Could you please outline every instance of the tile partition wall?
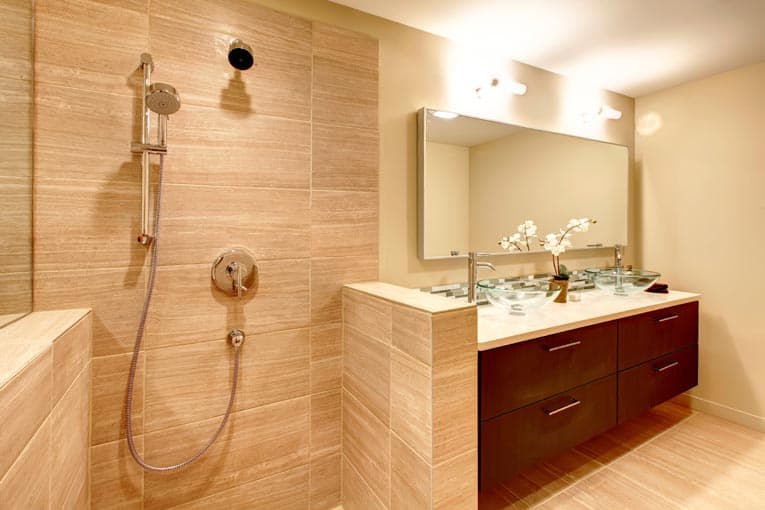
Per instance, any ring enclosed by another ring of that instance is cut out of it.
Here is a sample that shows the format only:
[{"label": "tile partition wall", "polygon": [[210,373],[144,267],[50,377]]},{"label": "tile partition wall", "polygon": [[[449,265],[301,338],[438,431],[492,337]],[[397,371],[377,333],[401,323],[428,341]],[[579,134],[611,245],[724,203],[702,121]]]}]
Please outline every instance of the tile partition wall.
[{"label": "tile partition wall", "polygon": [[34,313],[0,331],[0,342],[3,346],[4,356],[0,368],[0,491],[0,507],[11,509],[63,509],[84,510],[89,508],[88,455],[89,431],[90,375],[92,316],[86,309]]},{"label": "tile partition wall", "polygon": [[[443,299],[445,310],[409,306],[397,300],[380,297],[396,287],[380,284],[360,284],[344,288],[343,336],[343,502],[345,510],[398,509],[402,508],[475,510],[477,506],[477,318],[475,306],[458,309],[456,301]],[[376,297],[359,289],[377,293]]]},{"label": "tile partition wall", "polygon": [[[378,253],[378,51],[375,39],[265,9],[248,1],[160,0],[36,0],[35,301],[37,310],[89,305],[94,311],[92,386],[91,488],[93,508],[209,508],[212,504],[237,508],[332,508],[340,504],[341,438],[341,288],[344,283],[377,279]],[[139,227],[140,195],[139,159],[129,152],[130,142],[139,138],[140,96],[139,55],[150,50],[156,63],[154,78],[177,87],[183,107],[170,118],[162,245],[157,285],[139,370],[134,417],[137,442],[149,462],[166,463],[188,456],[208,438],[226,407],[233,353],[223,340],[235,326],[247,332],[236,410],[219,443],[194,465],[180,472],[162,475],[143,473],[131,460],[126,448],[123,407],[130,356],[147,274],[145,249],[134,242]],[[259,285],[253,296],[239,302],[211,289],[210,264],[224,247],[247,246],[258,257]],[[239,38],[253,46],[256,66],[240,75],[227,64],[226,49],[232,38]]]},{"label": "tile partition wall", "polygon": [[0,125],[0,207],[0,241],[3,247],[0,253],[0,326],[32,310],[31,228],[32,218],[32,57],[32,2],[28,0],[7,0],[0,3],[0,111],[2,118]]}]

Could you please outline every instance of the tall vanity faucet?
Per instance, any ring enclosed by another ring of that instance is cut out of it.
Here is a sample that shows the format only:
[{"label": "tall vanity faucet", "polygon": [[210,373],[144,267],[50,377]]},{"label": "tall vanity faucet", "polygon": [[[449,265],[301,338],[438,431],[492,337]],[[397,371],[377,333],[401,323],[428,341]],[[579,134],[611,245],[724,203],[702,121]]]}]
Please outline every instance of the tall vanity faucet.
[{"label": "tall vanity faucet", "polygon": [[616,244],[614,247],[615,264],[615,268],[618,270],[622,269],[622,265],[623,253],[624,245]]},{"label": "tall vanity faucet", "polygon": [[468,257],[468,303],[474,303],[476,299],[476,289],[478,268],[484,267],[496,271],[495,267],[490,262],[481,262],[477,260],[480,257],[488,255],[489,254],[474,252],[469,252]]}]

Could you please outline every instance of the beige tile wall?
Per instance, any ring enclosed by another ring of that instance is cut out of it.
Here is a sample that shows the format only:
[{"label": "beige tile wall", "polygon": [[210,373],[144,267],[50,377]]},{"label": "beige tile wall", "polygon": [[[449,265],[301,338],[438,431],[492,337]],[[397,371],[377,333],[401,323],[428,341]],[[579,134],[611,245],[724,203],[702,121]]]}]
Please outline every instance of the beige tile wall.
[{"label": "beige tile wall", "polygon": [[[262,8],[249,1],[177,0],[37,0],[36,5],[36,116],[35,297],[38,310],[87,305],[94,313],[91,491],[93,508],[209,508],[212,504],[235,508],[333,508],[341,502],[341,388],[342,366],[341,288],[344,283],[378,279],[378,51],[375,39]],[[136,385],[134,417],[138,444],[150,462],[172,462],[188,456],[208,438],[226,406],[232,356],[224,341],[229,330],[240,327],[247,333],[236,411],[219,442],[190,469],[164,476],[145,474],[134,465],[125,445],[124,401],[131,350],[145,288],[147,251],[134,242],[140,224],[140,160],[128,150],[140,132],[140,53],[150,51],[155,61],[154,80],[173,84],[182,96],[182,109],[170,118],[160,268]],[[247,246],[258,258],[259,282],[255,295],[237,302],[211,288],[210,263],[221,250],[235,245]],[[253,46],[256,65],[248,72],[235,72],[225,60],[228,42],[237,37]]]},{"label": "beige tile wall", "polygon": [[11,509],[46,508],[86,510],[90,507],[89,491],[90,373],[92,315],[88,314],[67,330],[11,379],[0,388],[0,506]]},{"label": "beige tile wall", "polygon": [[475,307],[436,313],[422,311],[346,287],[343,304],[343,502],[345,510],[388,509],[475,509],[477,504],[477,321]]},{"label": "beige tile wall", "polygon": [[32,145],[32,109],[33,95],[32,78],[33,40],[32,21],[33,17],[32,2],[28,0],[7,0],[0,3],[0,115],[3,119],[0,123],[0,243],[3,248],[0,254],[0,326],[16,318],[19,314],[31,311],[32,305]]}]

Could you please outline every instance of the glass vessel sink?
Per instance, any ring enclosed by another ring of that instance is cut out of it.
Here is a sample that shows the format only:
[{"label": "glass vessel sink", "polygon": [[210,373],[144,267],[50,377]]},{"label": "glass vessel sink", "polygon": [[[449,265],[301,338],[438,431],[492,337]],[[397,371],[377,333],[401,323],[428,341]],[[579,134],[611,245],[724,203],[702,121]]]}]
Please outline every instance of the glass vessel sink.
[{"label": "glass vessel sink", "polygon": [[598,288],[612,292],[616,295],[628,295],[643,291],[652,285],[660,277],[660,273],[636,269],[629,270],[623,269],[611,269],[598,272],[594,279],[594,283]]},{"label": "glass vessel sink", "polygon": [[547,281],[534,280],[500,283],[493,283],[488,280],[480,280],[478,284],[479,289],[485,292],[490,303],[507,310],[511,315],[524,315],[529,311],[537,308],[554,299],[560,293],[561,287],[557,284]]}]

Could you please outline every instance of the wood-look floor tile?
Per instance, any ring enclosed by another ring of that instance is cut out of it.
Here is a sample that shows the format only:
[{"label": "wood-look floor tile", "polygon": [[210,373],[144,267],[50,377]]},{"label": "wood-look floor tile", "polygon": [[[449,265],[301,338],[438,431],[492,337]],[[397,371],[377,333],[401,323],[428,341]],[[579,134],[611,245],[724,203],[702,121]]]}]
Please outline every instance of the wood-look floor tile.
[{"label": "wood-look floor tile", "polygon": [[[311,126],[309,122],[259,115],[239,116],[218,108],[202,107],[184,103],[182,107],[172,118],[168,131],[171,148],[165,163],[165,182],[172,184],[183,184],[272,188],[308,189],[310,184],[311,162]],[[227,200],[239,204],[242,210],[249,210],[250,206],[243,199],[235,200],[231,197]]]},{"label": "wood-look floor tile", "polygon": [[318,459],[312,459],[310,467],[311,480],[310,495],[310,510],[325,510],[334,509],[340,506],[342,502],[341,474],[342,470],[342,457],[340,453]]},{"label": "wood-look floor tile", "polygon": [[476,449],[467,452],[433,467],[433,510],[448,510],[458,508],[465,510],[476,510],[477,506],[478,478],[478,454]]},{"label": "wood-look floor tile", "polygon": [[240,328],[248,335],[308,327],[309,321],[308,312],[309,290],[309,261],[305,259],[258,261],[258,283],[240,300],[225,294],[215,288],[210,276],[210,264],[183,266],[165,266],[158,269],[154,296],[146,333],[146,347],[151,349],[161,347],[207,341],[225,337],[232,328]]},{"label": "wood-look floor tile", "polygon": [[[698,509],[739,508],[757,508],[765,499],[765,434],[741,427],[710,416],[699,414],[678,425],[641,448],[626,455],[610,464],[609,468],[670,500],[680,507]],[[715,421],[724,422],[716,426]]]},{"label": "wood-look floor tile", "polygon": [[258,262],[267,260],[300,258],[307,256],[310,240],[309,191],[264,189],[239,186],[216,187],[205,186],[167,185],[165,190],[162,208],[163,213],[161,245],[159,260],[160,265],[176,265],[210,263],[219,255],[225,246],[241,246],[248,247]]},{"label": "wood-look floor tile", "polygon": [[672,503],[658,494],[645,488],[639,484],[609,469],[605,468],[592,476],[584,479],[572,487],[534,508],[546,510],[612,510],[617,508],[624,510],[671,510],[684,508]]},{"label": "wood-look floor tile", "polygon": [[[91,90],[75,89],[43,83],[35,83],[35,176],[41,178],[53,178],[75,180],[94,180],[106,182],[101,192],[106,192],[118,182],[126,182],[135,186],[140,184],[140,156],[130,153],[130,141],[140,140],[141,97],[110,94]],[[140,222],[140,206],[130,209],[136,222]],[[124,211],[120,211],[122,216],[131,217]],[[140,53],[133,56],[138,59]]]},{"label": "wood-look floor tile", "polygon": [[[234,351],[224,336],[219,340],[148,350],[146,356],[145,431],[150,432],[224,415],[232,384]],[[308,329],[302,329],[248,336],[240,351],[240,367],[235,409],[242,410],[307,395],[309,390]]]},{"label": "wood-look floor tile", "polygon": [[[389,503],[390,485],[390,433],[388,427],[350,393],[344,389],[343,396],[343,454],[358,472],[365,485],[370,487],[375,496],[387,507]],[[363,494],[362,485],[355,482],[351,484],[359,494]],[[358,497],[363,501],[369,501],[368,497]],[[350,509],[363,507],[351,505]],[[343,487],[347,487],[345,479]],[[348,493],[344,491],[344,499]]]},{"label": "wood-look floor tile", "polygon": [[431,314],[419,311],[409,307],[394,304],[392,311],[392,344],[399,349],[427,365],[432,366]]},{"label": "wood-look floor tile", "polygon": [[125,95],[133,95],[141,85],[142,76],[138,73],[140,54],[148,49],[148,27],[147,4],[145,0],[130,2],[110,2],[86,0],[37,0],[35,6],[35,82],[53,84],[90,91],[94,90]]},{"label": "wood-look floor tile", "polygon": [[[91,504],[93,509],[104,510],[142,510],[143,478],[143,471],[132,458],[128,449],[127,441],[125,439],[90,447],[91,458],[90,477]],[[135,436],[135,442],[139,453],[143,453],[143,436]]]},{"label": "wood-look floor tile", "polygon": [[314,55],[313,60],[313,121],[320,123],[371,129],[376,129],[378,125],[378,67],[370,68],[359,67],[344,59]]},{"label": "wood-look floor tile", "polygon": [[[309,449],[309,399],[305,397],[277,403],[233,414],[220,438],[202,458],[184,470],[165,474],[146,473],[144,509],[151,510],[184,504],[216,494],[248,482],[264,478],[308,463]],[[160,464],[177,462],[189,456],[207,442],[219,424],[219,418],[203,421],[149,434],[144,438],[147,462]]]},{"label": "wood-look floor tile", "polygon": [[341,450],[342,434],[342,403],[341,390],[339,389],[311,396],[311,459],[339,454]]},{"label": "wood-look floor tile", "polygon": [[388,346],[360,332],[351,326],[345,325],[344,329],[343,382],[343,387],[347,389],[383,423],[387,425],[390,423],[390,386],[391,382],[390,359],[390,350]]},{"label": "wood-look floor tile", "polygon": [[343,503],[342,508],[345,510],[387,510],[388,508],[375,494],[356,468],[349,461],[344,454],[342,464],[342,485]]},{"label": "wood-look floor tile", "polygon": [[331,322],[340,322],[342,315],[342,289],[345,284],[352,283],[377,280],[378,274],[378,260],[376,256],[356,256],[352,257],[337,257],[311,258],[311,320],[313,324],[319,324]]},{"label": "wood-look floor tile", "polygon": [[41,271],[128,267],[142,264],[147,250],[135,241],[140,229],[140,182],[130,183],[89,182],[40,178],[35,185],[35,268]]},{"label": "wood-look floor tile", "polygon": [[52,400],[53,406],[57,403],[77,376],[87,365],[91,359],[92,325],[92,313],[90,313],[59,337],[53,344],[53,391]]},{"label": "wood-look floor tile", "polygon": [[[260,114],[306,120],[310,119],[311,47],[311,27],[310,22],[265,8],[251,2],[236,0],[223,4],[210,0],[192,0],[179,3],[173,0],[163,0],[151,2],[150,35],[153,55],[162,66],[156,75],[169,83],[183,84],[183,94],[189,104],[214,106],[230,112],[235,120],[237,115]],[[238,37],[252,46],[255,64],[252,70],[241,72],[232,69],[226,58],[230,41]]]},{"label": "wood-look floor tile", "polygon": [[411,510],[430,509],[433,488],[431,468],[430,464],[420,457],[393,433],[391,437],[391,495],[390,506],[391,510],[402,510],[407,509]]},{"label": "wood-look floor tile", "polygon": [[368,128],[348,127],[314,122],[312,136],[313,157],[312,184],[313,189],[334,190],[352,190],[373,192],[379,190],[379,134],[374,125]]},{"label": "wood-look floor tile", "polygon": [[231,489],[180,505],[171,507],[175,510],[208,510],[214,508],[225,508],[229,510],[246,510],[257,509],[280,510],[304,510],[308,508],[309,500],[309,466],[300,467],[252,482],[235,486]]},{"label": "wood-look floor tile", "polygon": [[21,452],[48,416],[51,410],[52,374],[52,352],[48,350],[34,360],[22,371],[0,388],[0,414],[3,418],[0,430],[0,479],[6,474]]},{"label": "wood-look floor tile", "polygon": [[91,270],[59,271],[36,271],[34,281],[34,298],[36,311],[75,308],[91,308],[93,316],[93,338],[92,353],[95,357],[132,352],[136,331],[144,294],[144,278],[141,267]]},{"label": "wood-look floor tile", "polygon": [[89,488],[89,471],[90,391],[90,374],[88,369],[82,370],[52,411],[50,421],[51,425],[52,445],[50,458],[51,472],[51,508],[62,509],[79,509],[84,510],[88,508]]},{"label": "wood-look floor tile", "polygon": [[378,251],[378,192],[340,191],[328,191],[314,190],[311,199],[311,252],[314,257],[329,256],[375,255]]},{"label": "wood-look floor tile", "polygon": [[[91,436],[91,445],[97,445],[115,441],[126,436],[125,401],[127,391],[128,377],[132,354],[122,354],[113,356],[93,358],[91,362],[92,377]],[[145,357],[143,352],[139,358],[134,388],[132,420],[134,435],[142,435],[144,416],[143,410],[144,392],[144,377]]]},{"label": "wood-look floor tile", "polygon": [[412,358],[396,349],[392,349],[390,356],[390,427],[411,449],[428,462],[432,461],[432,433],[433,429],[432,418],[432,376],[430,367]]},{"label": "wood-look floor tile", "polygon": [[50,509],[50,485],[51,465],[49,461],[51,446],[51,427],[50,420],[46,420],[35,432],[27,444],[25,440],[25,447],[12,466],[0,481],[0,501],[5,509]]},{"label": "wood-look floor tile", "polygon": [[390,302],[372,296],[352,289],[343,288],[343,323],[368,336],[387,344],[391,344],[392,316],[392,306]]},{"label": "wood-look floor tile", "polygon": [[33,48],[33,39],[32,34],[34,13],[33,4],[26,0],[11,0],[0,3],[0,76],[12,76],[17,79],[23,79],[30,80],[32,76]]}]

